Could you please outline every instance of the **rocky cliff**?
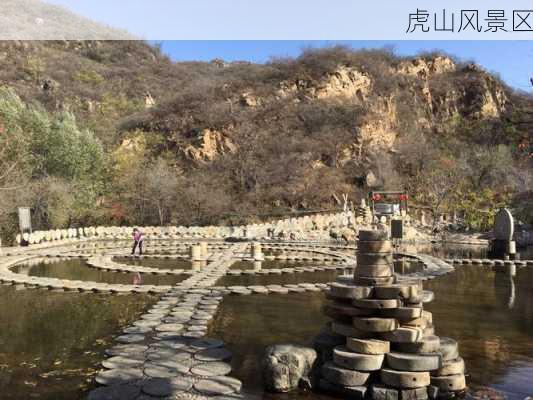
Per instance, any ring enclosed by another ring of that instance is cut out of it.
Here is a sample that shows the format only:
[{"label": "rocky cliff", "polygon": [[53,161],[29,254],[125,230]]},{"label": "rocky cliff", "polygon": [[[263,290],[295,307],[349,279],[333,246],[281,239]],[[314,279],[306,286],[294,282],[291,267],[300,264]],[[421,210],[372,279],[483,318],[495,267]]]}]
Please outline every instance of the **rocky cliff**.
[{"label": "rocky cliff", "polygon": [[[530,116],[533,102],[529,96],[513,91],[497,78],[476,65],[460,62],[444,54],[428,54],[415,57],[398,57],[384,50],[355,51],[338,47],[305,52],[297,59],[275,60],[265,64],[213,62],[173,63],[157,49],[141,42],[6,42],[0,43],[0,82],[11,87],[28,103],[38,103],[52,113],[68,111],[74,114],[81,126],[95,132],[109,154],[136,152],[134,156],[146,161],[163,157],[182,171],[190,182],[201,182],[206,191],[219,190],[224,194],[223,204],[209,204],[212,209],[233,212],[254,212],[260,210],[333,206],[340,193],[348,193],[354,201],[369,189],[405,187],[416,194],[416,202],[441,206],[452,194],[427,183],[445,182],[456,191],[470,190],[482,196],[471,201],[492,201],[498,188],[518,193],[531,179],[522,172],[531,167]],[[497,163],[511,169],[494,174],[488,155],[494,146],[503,146]],[[143,137],[143,154],[128,144]],[[444,174],[450,170],[462,172],[459,177]]]}]

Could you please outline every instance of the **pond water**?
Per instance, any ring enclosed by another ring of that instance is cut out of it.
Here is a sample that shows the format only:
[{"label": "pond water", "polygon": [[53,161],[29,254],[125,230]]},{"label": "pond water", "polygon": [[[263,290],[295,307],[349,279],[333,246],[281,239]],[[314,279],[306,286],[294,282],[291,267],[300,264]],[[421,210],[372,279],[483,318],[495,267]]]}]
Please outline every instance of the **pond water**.
[{"label": "pond water", "polygon": [[120,264],[146,267],[164,269],[170,269],[168,270],[179,269],[188,270],[192,269],[192,262],[188,260],[182,259],[158,259],[154,258],[136,259],[120,257],[114,257],[112,260]]},{"label": "pond water", "polygon": [[[63,279],[68,280],[77,280],[113,284],[133,284],[134,277],[134,273],[117,273],[105,271],[89,267],[85,261],[77,259],[56,261],[57,260],[47,259],[37,263],[19,265],[13,268],[14,273],[15,272],[32,276]],[[142,274],[142,285],[172,285],[180,282],[188,277],[185,275],[172,276],[170,275],[158,275]]]},{"label": "pond water", "polygon": [[92,379],[99,367],[99,363],[104,357],[104,349],[111,347],[113,337],[120,333],[121,329],[135,320],[149,305],[155,301],[155,297],[143,295],[109,296],[90,294],[68,293],[57,293],[35,290],[17,290],[12,287],[0,286],[0,390],[2,399],[24,399],[63,400],[82,399],[93,385]]},{"label": "pond water", "polygon": [[[314,261],[292,260],[266,260],[258,262],[243,260],[242,261],[238,261],[231,265],[230,269],[248,270],[261,269],[277,269],[290,268],[312,266],[318,266],[331,265],[335,262],[327,261]],[[339,261],[337,264],[341,262]]]},{"label": "pond water", "polygon": [[402,275],[415,273],[418,272],[423,271],[425,267],[423,263],[418,261],[418,260],[406,258],[402,258],[398,259],[395,259],[393,263],[394,268],[394,272]]},{"label": "pond water", "polygon": [[[521,400],[533,393],[533,269],[519,269],[512,281],[510,277],[482,267],[465,265],[457,268],[456,272],[425,283],[425,287],[435,292],[435,300],[425,308],[432,312],[437,334],[454,338],[459,341],[461,356],[465,359],[472,387],[489,386],[505,393],[510,400]],[[226,296],[208,334],[223,339],[234,354],[234,375],[243,380],[246,390],[269,399],[325,399],[329,397],[297,393],[284,396],[263,394],[260,361],[266,346],[277,343],[290,343],[307,344],[320,330],[328,319],[322,315],[321,309],[325,302],[324,293],[281,295]]]},{"label": "pond water", "polygon": [[279,284],[280,285],[288,284],[311,283],[326,283],[333,282],[340,272],[333,270],[331,271],[308,272],[298,273],[270,274],[264,275],[227,275],[223,277],[216,282],[216,286],[248,286],[263,285],[263,286]]},{"label": "pond water", "polygon": [[[417,245],[403,245],[402,250],[409,252],[416,252],[431,255],[442,258],[489,258],[488,253],[489,250],[487,246],[481,245],[448,244],[419,244]],[[524,260],[529,259],[533,259],[533,246],[527,246],[529,247],[518,249],[516,251],[520,254],[520,258]]]}]

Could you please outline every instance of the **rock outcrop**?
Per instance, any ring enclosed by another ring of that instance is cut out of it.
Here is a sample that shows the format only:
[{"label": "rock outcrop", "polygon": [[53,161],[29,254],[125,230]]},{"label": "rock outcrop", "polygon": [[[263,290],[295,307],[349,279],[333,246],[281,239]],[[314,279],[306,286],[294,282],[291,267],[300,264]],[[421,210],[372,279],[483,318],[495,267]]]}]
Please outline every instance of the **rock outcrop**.
[{"label": "rock outcrop", "polygon": [[237,149],[235,145],[228,136],[228,135],[220,131],[209,129],[204,129],[198,136],[195,143],[188,146],[184,149],[184,153],[190,158],[195,161],[200,162],[212,161],[219,155],[229,152],[233,152]]},{"label": "rock outcrop", "polygon": [[285,393],[296,389],[302,385],[309,388],[314,364],[317,358],[316,350],[309,348],[296,345],[281,344],[268,347],[263,360],[263,374],[266,388],[271,391]]}]

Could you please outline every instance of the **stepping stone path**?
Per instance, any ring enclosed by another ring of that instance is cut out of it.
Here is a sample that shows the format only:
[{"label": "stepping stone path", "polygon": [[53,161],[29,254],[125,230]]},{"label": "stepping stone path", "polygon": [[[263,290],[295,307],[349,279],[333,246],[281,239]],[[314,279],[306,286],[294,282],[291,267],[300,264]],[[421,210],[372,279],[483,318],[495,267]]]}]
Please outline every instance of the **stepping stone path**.
[{"label": "stepping stone path", "polygon": [[235,395],[239,393],[242,385],[240,381],[227,375],[231,373],[231,352],[225,349],[223,341],[204,337],[209,322],[213,317],[222,299],[222,293],[211,287],[213,282],[226,274],[227,270],[234,261],[236,253],[242,253],[246,248],[247,244],[238,244],[224,250],[216,261],[209,264],[200,271],[167,291],[153,307],[114,340],[119,343],[105,352],[110,357],[102,362],[104,369],[97,374],[96,381],[105,386],[93,390],[88,397],[93,400],[108,399],[126,400],[167,398],[184,399],[205,399],[210,397]]},{"label": "stepping stone path", "polygon": [[[70,239],[27,249],[11,250],[0,257],[0,284],[13,285],[17,290],[37,288],[42,290],[116,294],[143,293],[159,294],[160,300],[117,336],[114,346],[106,350],[107,359],[102,362],[103,369],[95,378],[101,386],[89,393],[89,400],[131,399],[142,400],[161,398],[204,400],[209,398],[228,399],[248,398],[240,394],[241,382],[231,377],[231,354],[220,340],[206,338],[207,328],[225,295],[250,295],[283,294],[325,291],[330,302],[325,308],[325,314],[333,320],[329,325],[331,344],[328,362],[324,364],[320,385],[324,388],[350,398],[407,399],[446,398],[465,389],[464,364],[454,340],[435,336],[431,312],[423,311],[423,304],[432,300],[434,294],[423,290],[421,282],[453,271],[451,264],[464,264],[467,260],[441,260],[427,255],[403,254],[419,260],[425,267],[422,271],[402,276],[393,275],[391,245],[386,234],[379,231],[360,231],[357,258],[350,255],[356,247],[327,245],[314,242],[298,243],[268,243],[262,248],[282,254],[264,256],[266,260],[318,261],[324,265],[305,265],[283,268],[244,270],[229,269],[231,265],[241,257],[249,260],[250,248],[248,243],[223,244],[209,243],[204,258],[210,262],[197,269],[166,269],[120,264],[113,257],[132,259],[188,259],[188,249],[199,241],[191,238],[190,243],[149,240],[148,255],[131,257],[123,251],[129,241],[103,243],[97,241],[115,236],[95,237],[73,249]],[[29,276],[12,270],[18,263],[35,262],[44,257],[51,260],[82,259],[92,268],[119,273],[138,273],[158,275],[188,275],[187,279],[175,285],[122,285]],[[320,271],[336,271],[342,273],[354,273],[353,277],[341,276],[332,284],[316,283],[215,287],[217,281],[225,275],[277,275],[310,273]],[[511,261],[487,260],[469,260],[480,265],[508,265]],[[518,267],[532,266],[533,260],[512,262]],[[184,254],[158,254],[162,250],[178,251]]]},{"label": "stepping stone path", "polygon": [[[353,278],[342,277],[330,286],[327,296],[330,302],[325,308],[325,314],[332,319],[316,346],[324,361],[321,371],[320,387],[324,390],[360,399],[367,397],[377,400],[399,400],[447,398],[466,390],[464,361],[459,357],[457,342],[452,339],[435,336],[431,312],[423,311],[423,304],[433,299],[433,293],[423,290],[421,281],[425,277],[401,279],[394,274],[392,262],[392,246],[386,231],[359,231],[358,261]],[[428,270],[436,276],[450,271],[450,266],[432,257],[416,257],[429,266]]]}]

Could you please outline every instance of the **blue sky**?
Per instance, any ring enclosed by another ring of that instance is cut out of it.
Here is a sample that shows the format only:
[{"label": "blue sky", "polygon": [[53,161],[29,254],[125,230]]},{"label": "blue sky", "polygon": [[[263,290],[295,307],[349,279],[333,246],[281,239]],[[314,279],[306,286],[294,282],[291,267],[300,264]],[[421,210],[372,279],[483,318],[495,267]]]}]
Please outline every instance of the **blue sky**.
[{"label": "blue sky", "polygon": [[528,79],[533,76],[533,41],[162,41],[162,50],[176,61],[194,60],[209,61],[215,58],[221,58],[227,61],[243,60],[262,63],[269,60],[273,56],[297,56],[304,47],[321,47],[338,43],[350,46],[354,48],[379,48],[387,46],[391,46],[398,55],[414,55],[422,51],[442,50],[463,60],[472,60],[481,65],[487,70],[499,74],[510,86],[522,90],[533,91]]},{"label": "blue sky", "polygon": [[[533,92],[529,80],[533,75],[533,28],[531,32],[512,32],[513,11],[533,9],[531,0],[449,0],[445,2],[446,13],[454,13],[458,21],[463,8],[479,10],[481,23],[488,10],[505,8],[508,31],[495,34],[484,30],[479,33],[437,32],[406,34],[410,14],[422,5],[419,0],[374,0],[370,2],[349,0],[127,0],[44,0],[67,7],[72,11],[98,22],[127,30],[138,37],[150,40],[180,39],[163,41],[163,50],[175,60],[209,60],[216,58],[264,62],[272,56],[297,56],[303,47],[328,45],[335,42],[310,39],[361,39],[341,42],[355,48],[393,46],[399,55],[414,55],[421,51],[439,49],[465,60],[473,60],[489,71],[497,73],[512,87]],[[442,12],[444,2],[433,1],[422,4],[432,16]],[[533,10],[530,22],[533,26]]]}]

